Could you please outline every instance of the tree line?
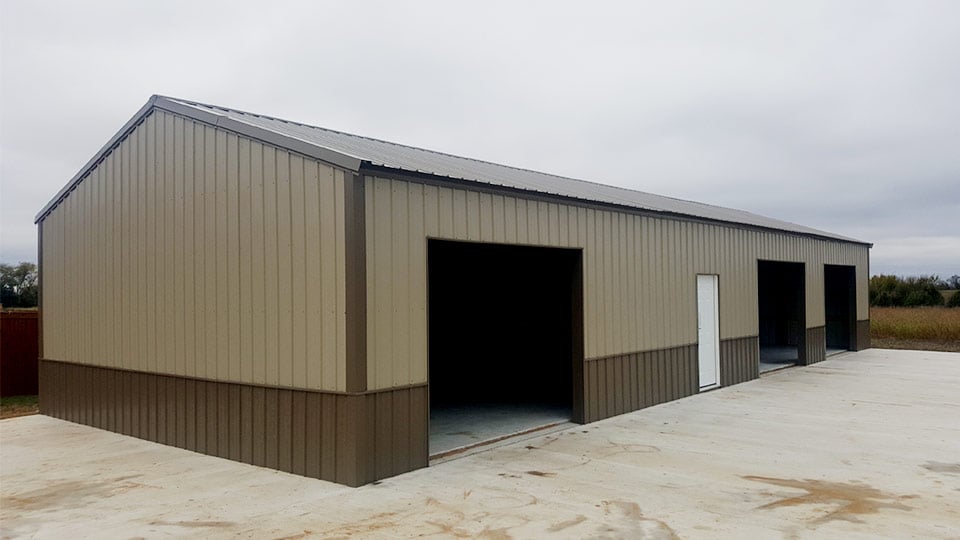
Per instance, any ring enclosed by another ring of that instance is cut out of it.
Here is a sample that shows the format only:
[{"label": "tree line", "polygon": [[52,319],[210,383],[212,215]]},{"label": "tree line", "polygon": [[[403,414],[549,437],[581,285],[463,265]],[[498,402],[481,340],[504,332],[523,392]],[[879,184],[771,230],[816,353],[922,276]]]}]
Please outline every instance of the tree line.
[{"label": "tree line", "polygon": [[0,305],[6,308],[19,307],[36,307],[38,303],[38,276],[36,264],[28,262],[22,262],[16,265],[0,264]]},{"label": "tree line", "polygon": [[886,307],[904,307],[937,306],[960,307],[960,293],[954,292],[947,300],[941,291],[960,289],[960,275],[954,275],[945,280],[941,279],[936,275],[912,277],[902,277],[891,275],[880,275],[869,278],[869,298],[871,306]]}]

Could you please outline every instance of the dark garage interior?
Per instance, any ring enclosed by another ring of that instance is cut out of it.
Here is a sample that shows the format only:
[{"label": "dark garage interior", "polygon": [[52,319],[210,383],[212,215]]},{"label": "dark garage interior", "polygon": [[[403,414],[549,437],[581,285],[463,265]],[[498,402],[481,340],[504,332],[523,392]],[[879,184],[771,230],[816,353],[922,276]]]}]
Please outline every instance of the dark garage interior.
[{"label": "dark garage interior", "polygon": [[774,261],[758,261],[758,297],[759,317],[760,373],[796,364],[805,338],[805,287],[804,264]]},{"label": "dark garage interior", "polygon": [[855,267],[840,265],[824,265],[824,276],[826,339],[827,355],[854,349],[854,333],[856,326]]},{"label": "dark garage interior", "polygon": [[582,327],[580,250],[430,240],[428,250],[429,328],[430,454],[434,456],[547,425],[568,422],[573,416],[575,368],[582,365],[582,337],[574,330]]}]

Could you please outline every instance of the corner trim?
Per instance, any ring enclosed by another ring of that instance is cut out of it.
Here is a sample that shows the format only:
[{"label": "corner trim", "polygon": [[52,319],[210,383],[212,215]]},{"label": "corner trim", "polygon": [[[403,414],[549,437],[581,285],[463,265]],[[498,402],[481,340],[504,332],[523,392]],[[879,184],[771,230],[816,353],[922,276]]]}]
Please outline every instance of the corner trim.
[{"label": "corner trim", "polygon": [[38,304],[38,360],[44,356],[43,321],[43,253],[43,222],[37,223],[38,231],[38,239],[37,276]]},{"label": "corner trim", "polygon": [[361,392],[367,389],[367,302],[365,204],[365,179],[362,175],[346,174],[344,180],[345,287],[346,317],[346,391],[351,392]]}]

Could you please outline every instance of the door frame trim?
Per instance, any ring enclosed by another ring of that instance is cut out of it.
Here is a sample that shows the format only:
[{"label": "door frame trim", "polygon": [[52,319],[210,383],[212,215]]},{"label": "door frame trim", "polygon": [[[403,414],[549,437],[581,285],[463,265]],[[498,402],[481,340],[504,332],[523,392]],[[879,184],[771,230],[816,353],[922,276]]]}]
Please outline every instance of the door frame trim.
[{"label": "door frame trim", "polygon": [[[697,352],[698,384],[699,392],[711,390],[721,387],[721,381],[720,342],[720,311],[719,307],[720,299],[720,286],[719,274],[698,273],[696,276],[696,308],[698,332],[697,339],[698,354]],[[699,289],[700,277],[709,277],[714,278],[714,319],[716,323],[716,330],[714,339],[716,382],[706,385],[700,385],[699,372],[700,363],[699,359],[700,335],[700,312]]]}]

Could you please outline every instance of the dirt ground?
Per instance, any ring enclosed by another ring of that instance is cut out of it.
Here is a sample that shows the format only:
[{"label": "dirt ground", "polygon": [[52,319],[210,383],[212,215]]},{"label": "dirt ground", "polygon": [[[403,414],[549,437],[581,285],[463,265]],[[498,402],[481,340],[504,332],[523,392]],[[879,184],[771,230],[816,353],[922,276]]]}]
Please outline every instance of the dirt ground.
[{"label": "dirt ground", "polygon": [[883,338],[871,338],[871,345],[876,348],[887,349],[910,350],[919,350],[949,352],[960,352],[960,341],[913,340],[909,339]]},{"label": "dirt ground", "polygon": [[751,381],[605,420],[509,444],[354,489],[181,450],[39,415],[0,420],[0,537],[7,538],[431,538],[787,538],[960,538],[960,423],[960,354],[873,349],[842,354],[815,365],[781,370]]}]

